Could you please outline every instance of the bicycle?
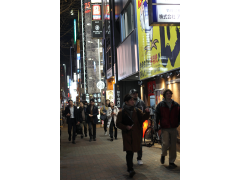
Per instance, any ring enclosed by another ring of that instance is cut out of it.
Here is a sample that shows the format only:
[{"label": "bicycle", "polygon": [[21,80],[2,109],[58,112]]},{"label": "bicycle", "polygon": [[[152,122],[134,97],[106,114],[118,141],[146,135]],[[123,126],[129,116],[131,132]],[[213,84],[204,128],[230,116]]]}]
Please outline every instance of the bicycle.
[{"label": "bicycle", "polygon": [[148,127],[145,132],[144,137],[144,145],[148,147],[150,147],[154,145],[154,143],[158,143],[161,144],[161,139],[158,134],[159,131],[160,131],[160,135],[161,134],[161,130],[160,130],[159,129],[156,133],[154,129],[153,119],[149,119],[148,122],[150,121],[150,123],[148,123]]}]

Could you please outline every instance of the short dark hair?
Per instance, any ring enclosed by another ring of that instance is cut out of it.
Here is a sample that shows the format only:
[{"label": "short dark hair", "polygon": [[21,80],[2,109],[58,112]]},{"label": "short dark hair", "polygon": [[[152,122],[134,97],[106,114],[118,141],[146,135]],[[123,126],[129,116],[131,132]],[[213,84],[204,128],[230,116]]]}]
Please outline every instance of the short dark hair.
[{"label": "short dark hair", "polygon": [[94,99],[90,99],[90,102],[94,102]]},{"label": "short dark hair", "polygon": [[130,94],[126,94],[124,98],[124,102],[128,102],[129,100],[133,98]]},{"label": "short dark hair", "polygon": [[164,98],[166,98],[166,93],[169,92],[172,94],[174,93],[169,89],[165,89],[167,90],[164,90],[163,95]]},{"label": "short dark hair", "polygon": [[68,103],[70,103],[70,101],[74,102],[72,101],[74,100],[69,100]]}]

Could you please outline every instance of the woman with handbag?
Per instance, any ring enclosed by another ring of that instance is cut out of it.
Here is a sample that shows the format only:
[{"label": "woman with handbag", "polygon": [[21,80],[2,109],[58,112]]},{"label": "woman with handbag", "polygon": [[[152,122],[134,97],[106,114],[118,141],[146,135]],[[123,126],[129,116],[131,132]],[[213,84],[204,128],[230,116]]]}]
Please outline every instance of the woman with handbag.
[{"label": "woman with handbag", "polygon": [[114,129],[114,135],[116,141],[117,138],[117,130],[116,123],[117,117],[119,110],[116,105],[115,107],[113,102],[111,102],[110,105],[110,107],[107,112],[108,123],[108,127],[110,132],[111,141],[113,141],[113,127]]},{"label": "woman with handbag", "polygon": [[100,110],[100,115],[101,113],[100,119],[104,121],[104,134],[107,135],[107,119],[108,121],[107,116],[107,111],[110,106],[110,100],[107,99],[105,104]]}]

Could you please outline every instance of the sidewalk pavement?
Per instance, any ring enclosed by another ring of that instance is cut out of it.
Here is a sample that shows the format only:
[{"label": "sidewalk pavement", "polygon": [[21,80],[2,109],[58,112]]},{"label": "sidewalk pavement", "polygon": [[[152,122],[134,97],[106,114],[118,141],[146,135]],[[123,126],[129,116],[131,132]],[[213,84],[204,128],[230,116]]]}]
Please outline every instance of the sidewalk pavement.
[{"label": "sidewalk pavement", "polygon": [[134,169],[136,173],[133,178],[129,178],[128,175],[126,161],[126,152],[123,151],[123,145],[121,131],[122,130],[118,129],[118,139],[111,142],[109,136],[105,136],[103,128],[101,127],[96,128],[96,141],[89,142],[89,136],[82,139],[80,135],[77,135],[76,140],[75,139],[76,144],[72,144],[68,139],[67,126],[66,123],[61,129],[62,131],[60,139],[60,176],[61,180],[122,180],[126,179],[145,180],[180,180],[180,154],[181,153],[177,152],[177,158],[175,163],[178,167],[173,170],[167,169],[168,163],[168,155],[165,159],[165,163],[163,166],[160,162],[161,150],[161,146],[157,144],[151,147],[147,147],[143,146],[143,158],[142,156],[143,165],[137,165],[137,153],[134,153],[133,164],[134,162]]}]

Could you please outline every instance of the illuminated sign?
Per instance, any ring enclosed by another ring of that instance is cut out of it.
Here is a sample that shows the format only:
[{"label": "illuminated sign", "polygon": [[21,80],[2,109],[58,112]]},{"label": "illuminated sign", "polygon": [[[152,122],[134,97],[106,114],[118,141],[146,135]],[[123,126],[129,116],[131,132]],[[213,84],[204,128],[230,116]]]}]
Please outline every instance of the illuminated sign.
[{"label": "illuminated sign", "polygon": [[[149,4],[145,6],[147,7],[148,5],[148,12],[151,12],[148,14],[144,16],[149,16],[149,26],[157,25],[159,26],[174,25],[179,26],[180,24],[180,4],[178,0],[149,0],[148,3]],[[144,2],[143,5],[140,5],[145,7]]]},{"label": "illuminated sign", "polygon": [[74,44],[76,44],[76,19],[74,19]]},{"label": "illuminated sign", "polygon": [[93,9],[92,12],[93,17],[91,18],[94,20],[101,20],[101,6],[99,5],[93,5],[92,8]]},{"label": "illuminated sign", "polygon": [[77,69],[80,69],[80,66],[79,68],[80,64],[80,53],[77,53]]},{"label": "illuminated sign", "polygon": [[102,81],[98,81],[97,86],[98,89],[104,89],[105,85],[106,84]]},{"label": "illuminated sign", "polygon": [[85,13],[90,13],[91,11],[90,2],[86,3],[85,4]]}]

